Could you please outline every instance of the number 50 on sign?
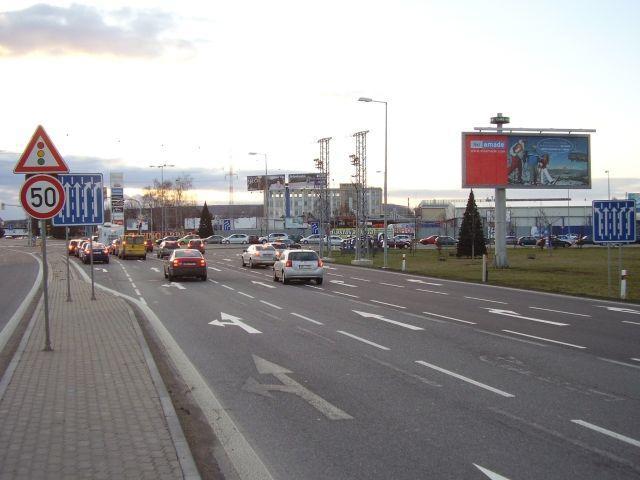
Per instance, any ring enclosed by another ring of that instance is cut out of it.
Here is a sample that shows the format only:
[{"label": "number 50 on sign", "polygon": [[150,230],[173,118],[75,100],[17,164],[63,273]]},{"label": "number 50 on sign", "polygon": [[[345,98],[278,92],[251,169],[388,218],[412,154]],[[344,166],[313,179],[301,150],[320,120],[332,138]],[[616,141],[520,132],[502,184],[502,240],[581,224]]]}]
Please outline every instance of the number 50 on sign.
[{"label": "number 50 on sign", "polygon": [[20,192],[20,197],[21,203],[25,211],[32,217],[38,219],[47,219],[56,215],[64,206],[65,198],[64,190],[61,184],[56,178],[49,175],[39,174],[28,178],[22,186]]}]

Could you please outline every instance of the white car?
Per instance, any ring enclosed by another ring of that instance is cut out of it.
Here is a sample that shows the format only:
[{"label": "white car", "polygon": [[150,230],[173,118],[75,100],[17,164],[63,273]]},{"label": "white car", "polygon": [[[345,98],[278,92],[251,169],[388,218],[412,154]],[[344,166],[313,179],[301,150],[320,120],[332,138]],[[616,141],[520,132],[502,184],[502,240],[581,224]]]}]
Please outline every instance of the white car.
[{"label": "white car", "polygon": [[248,244],[249,240],[249,236],[245,234],[233,234],[221,240],[223,244]]},{"label": "white car", "polygon": [[251,269],[258,265],[273,265],[276,260],[276,249],[269,244],[265,245],[259,244],[261,245],[251,245],[246,249],[245,249],[241,255],[242,265],[244,268],[247,264]]},{"label": "white car", "polygon": [[279,233],[276,232],[268,234],[268,236],[263,236],[259,238],[259,242],[263,244],[276,242],[280,240],[289,239],[289,238],[288,234],[284,233]]},{"label": "white car", "polygon": [[319,234],[313,234],[306,237],[301,238],[299,243],[304,244],[319,244],[322,236]]},{"label": "white car", "polygon": [[324,273],[323,263],[316,252],[312,250],[299,250],[285,250],[280,257],[275,263],[273,269],[273,280],[277,281],[281,280],[283,284],[288,284],[292,280],[299,280],[308,281],[313,279],[317,285],[322,284]]},{"label": "white car", "polygon": [[[329,236],[329,244],[332,246],[341,246],[343,241],[342,237],[336,235],[333,235]],[[326,243],[326,238],[325,241]]]}]

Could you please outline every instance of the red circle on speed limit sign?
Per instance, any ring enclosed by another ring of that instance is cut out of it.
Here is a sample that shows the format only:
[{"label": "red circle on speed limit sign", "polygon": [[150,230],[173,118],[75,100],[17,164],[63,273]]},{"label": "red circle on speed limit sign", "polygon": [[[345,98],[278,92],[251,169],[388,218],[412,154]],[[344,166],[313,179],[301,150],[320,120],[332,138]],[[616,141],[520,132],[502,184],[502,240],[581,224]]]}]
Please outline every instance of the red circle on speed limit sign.
[{"label": "red circle on speed limit sign", "polygon": [[65,193],[62,185],[56,178],[49,175],[39,174],[28,178],[22,186],[20,192],[20,197],[21,203],[26,212],[32,217],[38,219],[46,219],[54,217],[63,207],[65,202]]}]

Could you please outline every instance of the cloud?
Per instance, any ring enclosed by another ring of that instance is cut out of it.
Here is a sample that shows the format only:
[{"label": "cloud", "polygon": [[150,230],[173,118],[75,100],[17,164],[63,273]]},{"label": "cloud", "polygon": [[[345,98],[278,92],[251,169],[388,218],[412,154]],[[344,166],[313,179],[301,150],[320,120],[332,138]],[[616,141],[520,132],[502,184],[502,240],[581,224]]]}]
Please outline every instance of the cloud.
[{"label": "cloud", "polygon": [[36,52],[55,55],[64,55],[78,53],[94,55],[111,55],[123,57],[157,57],[172,49],[190,51],[194,48],[191,43],[185,40],[167,38],[165,34],[176,24],[174,18],[171,14],[158,10],[134,10],[129,8],[108,12],[101,11],[94,7],[77,4],[73,4],[67,8],[43,4],[38,4],[24,9],[0,13],[0,56],[18,56]]}]

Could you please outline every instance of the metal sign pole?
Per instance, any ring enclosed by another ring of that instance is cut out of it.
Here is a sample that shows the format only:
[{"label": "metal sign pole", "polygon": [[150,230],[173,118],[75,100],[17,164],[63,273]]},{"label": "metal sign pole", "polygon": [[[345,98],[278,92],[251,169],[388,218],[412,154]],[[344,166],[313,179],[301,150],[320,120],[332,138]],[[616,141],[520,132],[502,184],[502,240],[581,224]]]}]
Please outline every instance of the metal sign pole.
[{"label": "metal sign pole", "polygon": [[40,220],[40,232],[42,239],[41,245],[42,247],[43,275],[43,289],[44,303],[45,325],[45,344],[44,351],[52,351],[50,336],[49,313],[48,290],[48,269],[46,251],[46,220]]},{"label": "metal sign pole", "polygon": [[91,300],[96,300],[95,294],[94,281],[94,273],[93,250],[93,228],[90,228],[90,257],[91,279]]},{"label": "metal sign pole", "polygon": [[[66,240],[67,250],[67,260],[66,264],[67,272],[67,302],[71,302],[72,300],[71,296],[70,283],[70,255],[68,250],[69,246],[69,227],[65,227]],[[77,244],[76,247],[77,249]]]},{"label": "metal sign pole", "polygon": [[607,267],[608,289],[608,296],[611,297],[612,295],[611,274],[611,250],[609,242],[607,245]]}]

